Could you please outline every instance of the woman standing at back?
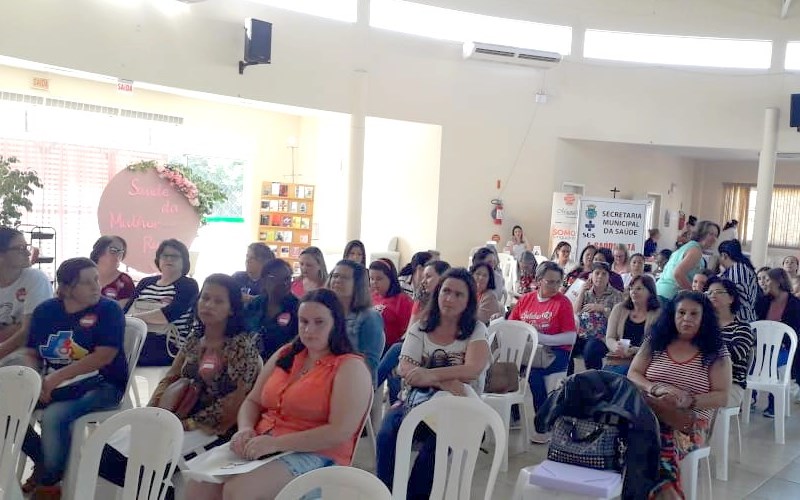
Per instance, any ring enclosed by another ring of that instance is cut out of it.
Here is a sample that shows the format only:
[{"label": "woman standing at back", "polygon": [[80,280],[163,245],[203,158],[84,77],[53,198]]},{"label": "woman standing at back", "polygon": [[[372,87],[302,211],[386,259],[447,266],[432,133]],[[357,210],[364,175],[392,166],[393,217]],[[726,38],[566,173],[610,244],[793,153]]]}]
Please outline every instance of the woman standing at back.
[{"label": "woman standing at back", "polygon": [[719,263],[723,270],[720,274],[720,278],[729,280],[734,283],[738,292],[738,307],[736,317],[748,324],[756,320],[755,306],[758,296],[758,287],[756,274],[753,266],[748,257],[743,254],[740,242],[734,239],[722,242],[719,246]]},{"label": "woman standing at back", "polygon": [[703,221],[699,223],[692,239],[672,253],[657,283],[658,296],[663,300],[670,300],[681,290],[690,290],[692,278],[706,266],[703,257],[703,251],[713,248],[720,233],[720,228],[715,222]]}]

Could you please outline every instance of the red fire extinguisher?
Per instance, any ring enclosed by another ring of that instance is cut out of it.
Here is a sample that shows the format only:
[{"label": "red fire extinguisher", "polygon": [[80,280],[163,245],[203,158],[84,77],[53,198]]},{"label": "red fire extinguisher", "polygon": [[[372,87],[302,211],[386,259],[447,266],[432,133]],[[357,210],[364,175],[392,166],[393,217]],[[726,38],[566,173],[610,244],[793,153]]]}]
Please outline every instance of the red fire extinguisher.
[{"label": "red fire extinguisher", "polygon": [[491,212],[491,215],[495,225],[502,225],[503,219],[503,204],[502,200],[498,199],[494,199],[490,201],[494,207]]}]

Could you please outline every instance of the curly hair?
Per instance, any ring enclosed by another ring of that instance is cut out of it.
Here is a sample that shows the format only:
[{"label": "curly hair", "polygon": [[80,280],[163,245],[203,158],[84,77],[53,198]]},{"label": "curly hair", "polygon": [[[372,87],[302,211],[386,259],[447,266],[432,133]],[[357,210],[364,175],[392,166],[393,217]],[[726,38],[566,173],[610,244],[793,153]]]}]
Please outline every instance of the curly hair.
[{"label": "curly hair", "polygon": [[679,304],[686,301],[694,302],[702,307],[702,314],[701,323],[697,333],[691,342],[698,348],[702,356],[702,365],[711,366],[717,359],[724,344],[714,308],[706,296],[700,292],[682,291],[664,307],[661,314],[652,329],[650,339],[650,346],[653,353],[666,351],[669,345],[679,337],[675,319],[676,312]]}]

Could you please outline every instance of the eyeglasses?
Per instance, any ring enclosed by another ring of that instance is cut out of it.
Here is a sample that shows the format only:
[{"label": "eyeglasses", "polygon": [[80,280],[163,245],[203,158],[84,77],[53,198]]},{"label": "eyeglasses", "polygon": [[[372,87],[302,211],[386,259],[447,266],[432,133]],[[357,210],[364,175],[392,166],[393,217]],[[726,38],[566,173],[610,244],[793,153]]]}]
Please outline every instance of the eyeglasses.
[{"label": "eyeglasses", "polygon": [[548,285],[553,286],[555,286],[561,283],[561,280],[548,280],[542,279],[541,282]]},{"label": "eyeglasses", "polygon": [[13,251],[22,254],[27,254],[31,253],[32,245],[25,244],[23,245],[11,246],[6,249],[6,252],[10,252]]},{"label": "eyeglasses", "polygon": [[709,290],[705,292],[705,295],[709,297],[716,295],[723,294],[727,294],[729,293],[725,290],[718,289],[716,290]]},{"label": "eyeglasses", "polygon": [[161,254],[160,259],[167,260],[179,260],[183,257],[179,254],[171,254],[163,253],[165,254]]},{"label": "eyeglasses", "polygon": [[110,246],[107,250],[108,253],[113,255],[124,254],[124,250],[116,247]]}]

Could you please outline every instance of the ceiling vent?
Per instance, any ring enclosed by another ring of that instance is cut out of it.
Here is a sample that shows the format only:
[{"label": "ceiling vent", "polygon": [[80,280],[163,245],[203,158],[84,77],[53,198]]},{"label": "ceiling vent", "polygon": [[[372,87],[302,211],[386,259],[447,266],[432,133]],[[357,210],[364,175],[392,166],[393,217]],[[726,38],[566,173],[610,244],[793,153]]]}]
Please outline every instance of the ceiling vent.
[{"label": "ceiling vent", "polygon": [[476,42],[465,42],[463,48],[463,53],[464,59],[472,59],[511,64],[535,67],[545,69],[552,68],[561,62],[562,57],[559,53],[514,47]]}]

